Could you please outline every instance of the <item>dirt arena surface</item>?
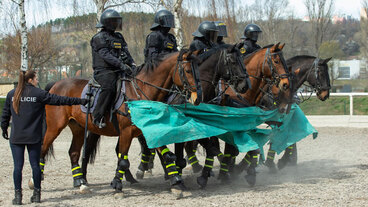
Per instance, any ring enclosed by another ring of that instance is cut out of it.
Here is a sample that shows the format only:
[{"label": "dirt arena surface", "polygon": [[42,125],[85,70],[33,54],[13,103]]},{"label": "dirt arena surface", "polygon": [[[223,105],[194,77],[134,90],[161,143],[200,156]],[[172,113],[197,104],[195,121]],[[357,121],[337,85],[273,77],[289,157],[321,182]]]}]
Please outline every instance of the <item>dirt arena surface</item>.
[{"label": "dirt arena surface", "polygon": [[[260,166],[256,186],[250,187],[246,182],[243,174],[229,185],[222,186],[216,178],[210,178],[206,190],[200,190],[196,182],[197,175],[191,173],[190,167],[185,168],[183,178],[190,192],[184,194],[184,198],[178,199],[170,192],[169,183],[164,181],[159,159],[155,159],[155,167],[153,171],[153,176],[148,176],[138,184],[132,185],[124,181],[123,193],[116,195],[109,185],[114,175],[116,167],[115,146],[117,138],[103,137],[101,141],[100,150],[95,164],[89,166],[88,179],[92,193],[81,195],[78,189],[72,188],[72,179],[68,151],[70,144],[71,134],[68,129],[64,130],[54,144],[56,158],[46,163],[45,172],[45,179],[42,185],[42,201],[40,205],[30,204],[29,199],[32,193],[27,184],[31,174],[28,158],[26,161],[23,173],[23,203],[30,206],[146,206],[285,206],[368,206],[368,129],[346,128],[317,128],[320,136],[315,140],[309,137],[298,143],[298,152],[299,158],[297,167],[287,167],[276,174],[270,174],[267,168]],[[0,206],[10,206],[13,196],[12,167],[12,160],[9,143],[1,138],[0,144],[1,158],[0,181]],[[140,160],[139,156],[140,148],[136,139],[134,140],[129,155],[132,173],[135,173]],[[215,173],[217,177],[219,163],[215,160]],[[200,158],[202,165],[204,161],[203,150],[200,150]],[[238,163],[243,155],[237,159]]]}]

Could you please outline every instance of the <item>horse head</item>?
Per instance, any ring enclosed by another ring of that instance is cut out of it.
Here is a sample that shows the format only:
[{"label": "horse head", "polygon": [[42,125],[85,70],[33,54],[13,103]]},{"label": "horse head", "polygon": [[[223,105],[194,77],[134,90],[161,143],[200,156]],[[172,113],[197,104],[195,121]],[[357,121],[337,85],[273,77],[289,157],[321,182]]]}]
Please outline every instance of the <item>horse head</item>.
[{"label": "horse head", "polygon": [[331,59],[332,58],[328,58],[326,59],[317,59],[319,63],[313,64],[315,65],[312,72],[314,74],[309,76],[308,78],[308,82],[312,85],[315,90],[317,94],[317,97],[322,101],[328,100],[331,87],[328,69],[328,64],[327,64]]}]

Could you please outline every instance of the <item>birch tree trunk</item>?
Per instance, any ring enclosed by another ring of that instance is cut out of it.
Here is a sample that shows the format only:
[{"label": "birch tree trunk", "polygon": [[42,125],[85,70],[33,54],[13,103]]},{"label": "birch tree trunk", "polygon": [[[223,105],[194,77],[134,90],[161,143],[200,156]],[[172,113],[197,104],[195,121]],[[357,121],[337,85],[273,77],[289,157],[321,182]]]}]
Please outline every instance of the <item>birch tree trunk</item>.
[{"label": "birch tree trunk", "polygon": [[21,66],[20,70],[25,71],[29,70],[28,69],[28,46],[27,29],[25,17],[24,2],[24,0],[19,0],[18,4],[19,6],[20,25],[21,41]]},{"label": "birch tree trunk", "polygon": [[95,21],[99,22],[100,20],[100,18],[104,10],[105,6],[105,4],[106,4],[108,0],[94,0],[94,2],[97,8],[97,18],[96,16],[97,20]]},{"label": "birch tree trunk", "polygon": [[181,16],[182,4],[183,0],[175,0],[174,7],[174,12],[173,10],[174,16],[175,25],[174,32],[177,39],[177,43],[178,47],[179,50],[183,48],[184,44],[183,42],[184,40],[184,33],[181,24]]}]

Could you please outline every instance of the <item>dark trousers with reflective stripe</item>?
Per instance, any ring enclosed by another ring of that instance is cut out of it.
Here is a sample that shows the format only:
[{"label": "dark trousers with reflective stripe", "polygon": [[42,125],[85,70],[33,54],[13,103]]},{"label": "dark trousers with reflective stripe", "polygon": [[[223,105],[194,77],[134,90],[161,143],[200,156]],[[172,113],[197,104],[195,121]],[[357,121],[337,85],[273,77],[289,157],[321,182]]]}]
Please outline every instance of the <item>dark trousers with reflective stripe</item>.
[{"label": "dark trousers with reflective stripe", "polygon": [[24,157],[25,147],[27,147],[28,154],[30,163],[32,170],[34,186],[35,188],[40,189],[41,187],[41,171],[39,163],[40,161],[41,146],[41,142],[40,142],[36,144],[10,144],[11,149],[13,158],[14,165],[13,178],[15,189],[21,189],[22,187],[22,171],[24,164]]}]

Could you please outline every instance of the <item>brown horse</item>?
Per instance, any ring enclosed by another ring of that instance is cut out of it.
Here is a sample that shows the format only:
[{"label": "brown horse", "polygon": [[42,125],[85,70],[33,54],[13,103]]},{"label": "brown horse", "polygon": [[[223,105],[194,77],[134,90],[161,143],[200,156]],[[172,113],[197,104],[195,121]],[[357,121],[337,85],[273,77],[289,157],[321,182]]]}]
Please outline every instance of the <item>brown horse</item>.
[{"label": "brown horse", "polygon": [[[140,99],[141,96],[151,100],[162,101],[168,93],[168,89],[174,84],[181,88],[185,87],[192,92],[196,90],[195,81],[191,68],[191,52],[183,51],[171,54],[154,68],[144,67],[130,82],[126,82],[126,96],[130,99]],[[84,141],[84,125],[86,120],[86,116],[81,110],[79,106],[46,106],[46,116],[47,128],[42,149],[41,156],[42,160],[48,152],[51,145],[63,129],[67,126],[72,130],[73,137],[69,152],[72,168],[74,182],[74,186],[85,189],[87,184],[78,163],[82,146]],[[141,134],[140,130],[132,124],[130,119],[120,113],[115,114],[119,127],[117,131],[112,123],[108,122],[106,127],[101,129],[91,123],[91,118],[88,119],[88,130],[95,134],[110,136],[119,136],[118,159],[116,174],[111,184],[114,189],[121,191],[122,187],[122,180],[125,172],[129,167],[128,152],[133,138]],[[88,81],[80,79],[67,79],[56,82],[51,88],[50,93],[72,97],[80,97],[83,89]],[[162,147],[157,150],[165,155],[171,155],[166,147]],[[126,105],[122,104],[118,111],[127,112]],[[57,122],[54,117],[58,117]],[[175,172],[171,175],[175,176]]]},{"label": "brown horse", "polygon": [[[285,68],[284,60],[282,54],[282,50],[284,46],[278,44],[265,48],[259,50],[251,54],[243,60],[250,78],[251,84],[251,88],[245,93],[238,93],[226,84],[222,84],[221,90],[227,94],[226,95],[221,104],[223,105],[239,107],[253,106],[258,104],[261,96],[265,93],[265,89],[269,86],[274,96],[278,96],[282,91],[286,93],[290,85],[288,72]],[[203,168],[201,176],[197,178],[197,182],[203,189],[206,185],[213,165],[213,157],[207,155],[204,168]],[[216,86],[215,84],[202,84],[204,102],[210,102],[216,99],[210,99],[213,95],[208,96],[208,94],[213,94]],[[193,145],[188,144],[186,150],[189,157],[193,158]],[[226,173],[228,169],[222,165],[221,167],[222,171]],[[220,175],[220,179],[227,177],[226,175]],[[287,103],[283,103],[283,109]],[[224,157],[225,161],[228,158]],[[216,139],[212,139],[214,142]],[[222,164],[226,164],[223,161]]]}]

